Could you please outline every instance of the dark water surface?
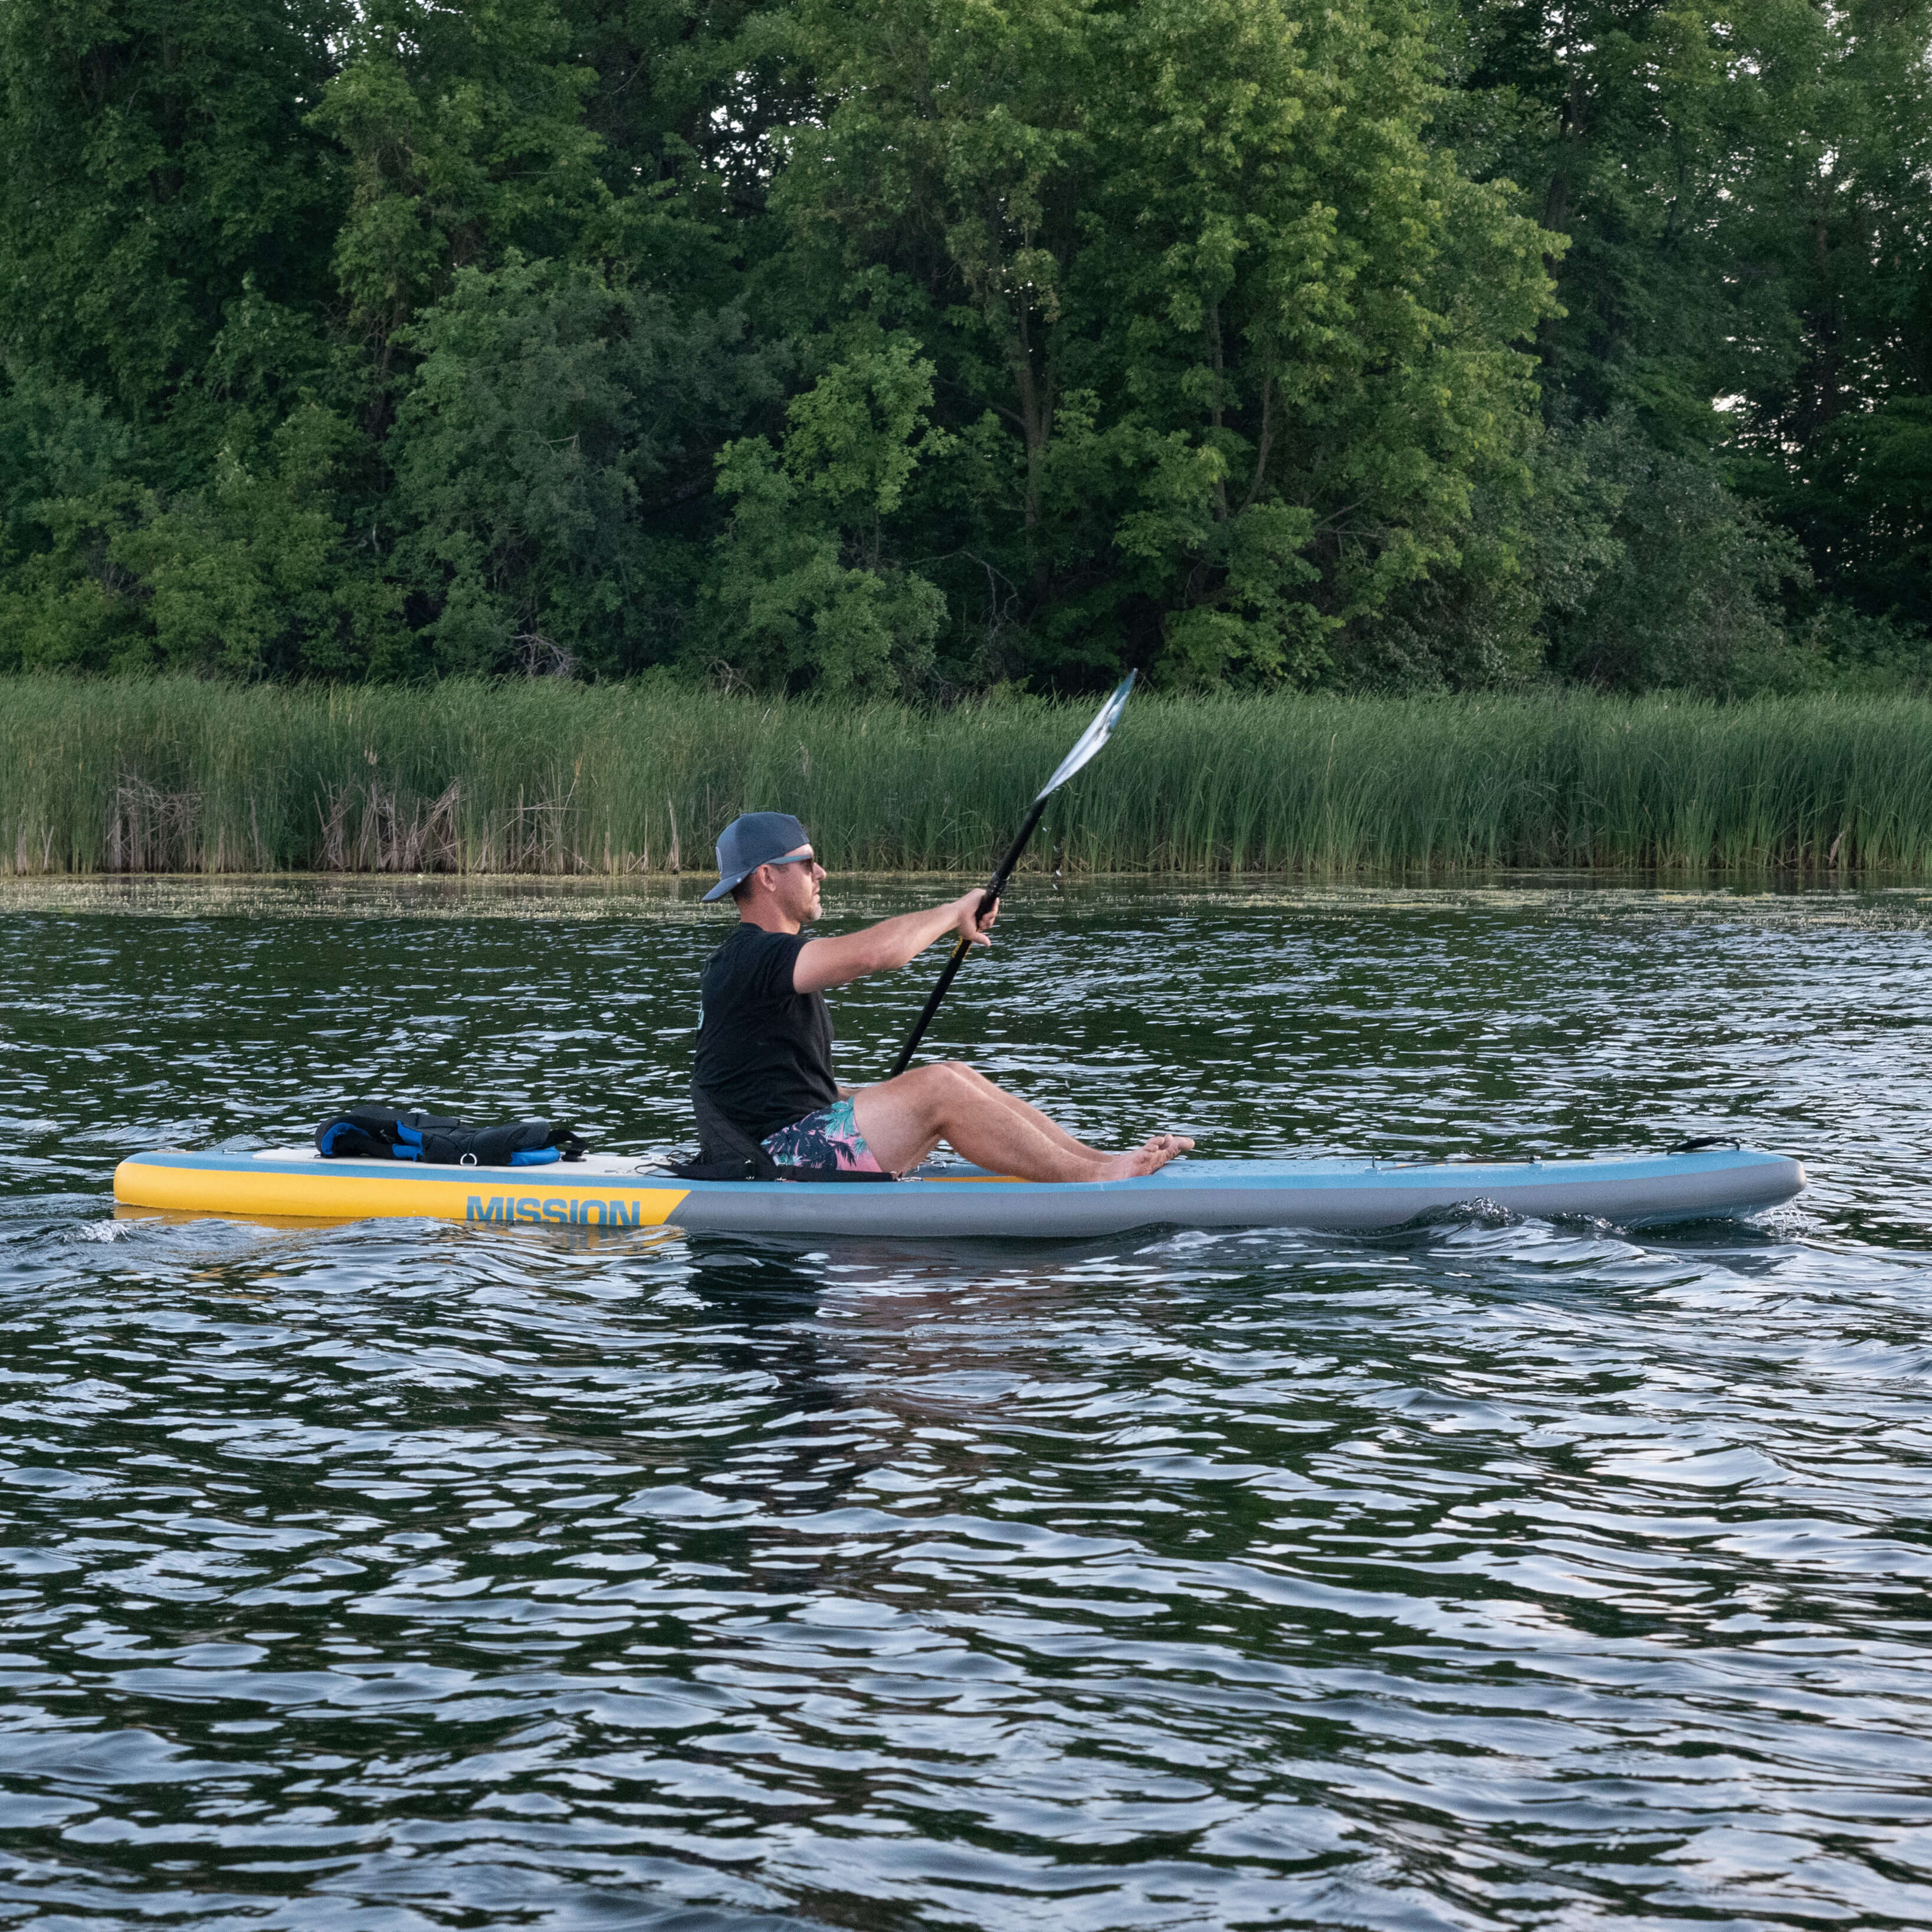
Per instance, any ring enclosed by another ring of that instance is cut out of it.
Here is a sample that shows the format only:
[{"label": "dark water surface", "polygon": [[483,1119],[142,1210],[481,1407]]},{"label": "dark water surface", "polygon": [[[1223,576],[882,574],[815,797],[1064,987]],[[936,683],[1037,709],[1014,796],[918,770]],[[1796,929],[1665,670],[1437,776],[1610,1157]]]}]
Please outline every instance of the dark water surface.
[{"label": "dark water surface", "polygon": [[[158,1144],[302,1137],[334,1100],[378,1094],[488,1114],[568,1112],[613,1148],[679,1141],[697,968],[720,928],[687,902],[520,895],[132,894],[2,898],[0,1247],[0,1924],[411,1932],[417,1928],[902,1928],[1908,1926],[1932,1923],[1932,950],[1928,895],[1673,895],[1643,890],[1047,895],[1034,887],[946,1009],[950,1044],[1096,1137],[1184,1127],[1212,1152],[1614,1151],[1718,1128],[1808,1158],[1816,1184],[1778,1215],[1660,1234],[1469,1214],[1380,1238],[1162,1232],[1081,1244],[778,1245],[392,1223],[316,1228],[115,1219],[107,1187],[118,1156]],[[875,1077],[938,958],[837,1001],[847,1078]],[[904,894],[848,888],[844,908],[880,914]]]}]

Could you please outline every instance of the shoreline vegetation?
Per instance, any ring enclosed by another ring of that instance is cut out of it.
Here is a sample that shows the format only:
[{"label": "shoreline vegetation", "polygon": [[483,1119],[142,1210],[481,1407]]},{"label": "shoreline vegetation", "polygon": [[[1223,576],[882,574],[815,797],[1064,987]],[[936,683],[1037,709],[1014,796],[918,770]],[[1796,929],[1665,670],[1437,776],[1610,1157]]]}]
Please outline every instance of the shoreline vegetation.
[{"label": "shoreline vegetation", "polygon": [[1504,693],[1541,685],[1726,698],[1932,688],[1932,322],[1924,238],[1932,0],[1876,7],[1566,4],[1560,24],[1502,0],[734,0],[732,5],[474,0],[22,0],[0,10],[0,674],[188,674],[298,684],[554,674],[603,683],[647,676],[844,702],[1098,687],[1138,667],[1166,689]]},{"label": "shoreline vegetation", "polygon": [[[560,680],[448,680],[418,687],[243,686],[184,676],[122,681],[28,676],[0,680],[0,872],[13,876],[274,873],[659,877],[709,874],[717,831],[740,809],[795,811],[837,872],[982,872],[1091,711],[1088,700],[967,702],[948,710],[721,695],[652,680],[586,686]],[[1197,876],[1295,873],[1321,877],[1538,868],[1662,874],[1932,874],[1932,699],[1814,695],[1719,704],[1672,695],[1607,698],[1573,692],[1463,698],[1136,697],[1103,759],[1053,801],[1024,870]]]}]

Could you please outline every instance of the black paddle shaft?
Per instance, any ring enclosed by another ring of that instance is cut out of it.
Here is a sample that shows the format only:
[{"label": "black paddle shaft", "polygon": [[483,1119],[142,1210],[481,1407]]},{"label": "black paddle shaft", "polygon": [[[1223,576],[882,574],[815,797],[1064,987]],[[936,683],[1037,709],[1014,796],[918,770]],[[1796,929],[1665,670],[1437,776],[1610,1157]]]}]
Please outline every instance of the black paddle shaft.
[{"label": "black paddle shaft", "polygon": [[[1131,670],[1106,701],[1036,796],[1018,834],[982,896],[976,919],[982,927],[996,906],[1002,891],[1042,818],[1047,801],[1060,787],[1092,760],[1111,736],[1138,675]],[[958,940],[889,1078],[904,1072],[971,945],[970,936]]]},{"label": "black paddle shaft", "polygon": [[[964,938],[958,940],[888,1078],[904,1072],[970,947],[970,940]],[[1051,793],[1036,798],[1022,830],[982,893],[976,919],[982,926],[995,907],[1004,890],[1041,820]]]}]

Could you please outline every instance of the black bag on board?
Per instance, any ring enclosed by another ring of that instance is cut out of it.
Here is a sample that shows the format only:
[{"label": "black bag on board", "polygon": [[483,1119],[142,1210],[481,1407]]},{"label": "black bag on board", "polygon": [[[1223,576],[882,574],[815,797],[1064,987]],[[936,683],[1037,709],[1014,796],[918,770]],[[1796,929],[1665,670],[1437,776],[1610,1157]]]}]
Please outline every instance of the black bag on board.
[{"label": "black bag on board", "polygon": [[334,1112],[318,1128],[314,1140],[324,1158],[407,1160],[437,1165],[473,1165],[495,1167],[532,1166],[582,1159],[588,1148],[570,1124],[537,1119],[484,1126],[377,1103],[367,1102]]}]

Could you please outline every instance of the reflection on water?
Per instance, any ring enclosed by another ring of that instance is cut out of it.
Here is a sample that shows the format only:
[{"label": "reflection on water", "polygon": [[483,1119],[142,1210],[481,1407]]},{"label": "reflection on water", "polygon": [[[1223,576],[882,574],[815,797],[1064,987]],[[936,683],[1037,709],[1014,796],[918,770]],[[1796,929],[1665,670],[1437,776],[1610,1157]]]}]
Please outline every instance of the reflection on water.
[{"label": "reflection on water", "polygon": [[[161,1142],[297,1136],[347,1094],[573,1114],[607,1147],[675,1144],[696,970],[714,926],[661,903],[419,920],[365,903],[334,918],[186,902],[146,919],[16,903],[1,1024],[0,1548],[0,1924],[316,1928],[893,1927],[1912,1925],[1932,1920],[1932,1655],[1926,1492],[1932,1442],[1926,898],[1579,892],[1046,894],[1034,890],[946,1008],[949,1043],[1095,1135],[1184,1126],[1214,1151],[1597,1151],[1718,1127],[1805,1156],[1818,1184],[1777,1216],[1653,1235],[1472,1213],[1374,1238],[1171,1231],[1064,1244],[770,1242],[384,1225],[270,1227],[113,1216],[106,1179],[119,1153]],[[840,1004],[848,1076],[875,1072],[925,992],[913,974]]]}]

